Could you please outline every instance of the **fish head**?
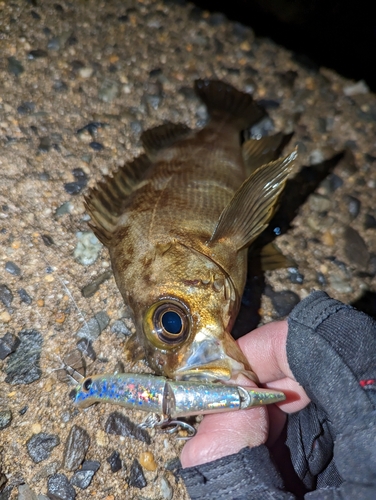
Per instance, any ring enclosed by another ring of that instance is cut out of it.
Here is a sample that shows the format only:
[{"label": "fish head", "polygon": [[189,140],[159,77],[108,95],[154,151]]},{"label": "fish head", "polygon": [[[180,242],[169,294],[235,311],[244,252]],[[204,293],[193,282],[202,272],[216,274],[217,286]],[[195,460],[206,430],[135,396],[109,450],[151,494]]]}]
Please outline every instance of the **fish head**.
[{"label": "fish head", "polygon": [[150,367],[158,373],[170,378],[184,380],[196,379],[210,381],[228,381],[241,372],[251,372],[247,361],[230,333],[239,308],[239,296],[229,275],[215,262],[198,251],[174,242],[168,249],[157,253],[148,269],[149,286],[140,290],[137,297],[132,297],[130,301],[135,315],[137,333],[139,342],[143,345],[146,359]]}]

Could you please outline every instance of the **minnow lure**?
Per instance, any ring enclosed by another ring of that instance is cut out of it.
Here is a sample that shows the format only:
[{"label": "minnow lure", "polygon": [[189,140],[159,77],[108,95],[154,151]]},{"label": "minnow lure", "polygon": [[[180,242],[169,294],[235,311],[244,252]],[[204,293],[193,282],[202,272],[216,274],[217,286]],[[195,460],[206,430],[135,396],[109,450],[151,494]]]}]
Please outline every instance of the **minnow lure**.
[{"label": "minnow lure", "polygon": [[280,402],[286,399],[283,392],[274,390],[216,383],[205,383],[198,381],[174,381],[161,376],[155,376],[148,374],[124,373],[120,374],[106,374],[87,377],[77,389],[75,397],[75,404],[82,409],[98,402],[105,402],[122,406],[129,409],[138,410],[158,414],[163,416],[162,420],[156,420],[153,426],[169,425],[169,423],[180,425],[182,423],[174,419],[196,415],[242,410]]}]

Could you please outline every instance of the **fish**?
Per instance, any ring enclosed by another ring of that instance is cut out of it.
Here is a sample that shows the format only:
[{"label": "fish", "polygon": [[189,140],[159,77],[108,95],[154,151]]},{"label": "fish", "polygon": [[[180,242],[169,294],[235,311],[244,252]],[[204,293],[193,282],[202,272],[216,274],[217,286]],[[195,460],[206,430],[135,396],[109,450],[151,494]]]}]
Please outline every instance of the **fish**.
[{"label": "fish", "polygon": [[194,82],[195,92],[207,107],[209,120],[201,130],[193,130],[184,124],[165,123],[143,132],[140,138],[145,152],[105,178],[89,191],[85,199],[86,208],[91,217],[90,226],[97,237],[108,248],[116,282],[123,298],[132,311],[136,330],[127,343],[126,350],[128,358],[134,361],[145,359],[155,373],[174,380],[233,381],[241,374],[254,381],[258,379],[230,332],[239,310],[246,279],[248,249],[266,227],[275,211],[279,197],[293,168],[297,155],[296,150],[284,157],[278,158],[282,134],[256,140],[250,139],[241,144],[241,132],[259,121],[264,115],[264,110],[258,106],[250,94],[243,93],[224,81],[201,79]]}]

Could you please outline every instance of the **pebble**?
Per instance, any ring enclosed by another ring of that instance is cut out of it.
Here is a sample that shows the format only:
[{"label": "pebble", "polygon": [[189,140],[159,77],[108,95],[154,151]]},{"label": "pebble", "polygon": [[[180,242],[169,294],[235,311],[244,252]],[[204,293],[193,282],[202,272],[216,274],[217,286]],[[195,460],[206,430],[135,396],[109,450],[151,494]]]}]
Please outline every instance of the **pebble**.
[{"label": "pebble", "polygon": [[96,141],[93,141],[89,143],[89,146],[95,151],[102,151],[104,148],[104,146],[100,143]]},{"label": "pebble", "polygon": [[43,339],[42,335],[37,330],[22,330],[19,334],[20,343],[16,351],[10,355],[5,371],[7,375],[5,382],[13,385],[22,384],[29,384],[37,380],[41,377],[42,372],[39,365]]},{"label": "pebble", "polygon": [[3,409],[5,410],[0,410],[0,430],[2,430],[10,426],[12,419],[12,413],[10,409]]},{"label": "pebble", "polygon": [[18,276],[21,274],[21,270],[14,262],[8,261],[5,265],[5,270],[9,273],[13,275]]},{"label": "pebble", "polygon": [[362,269],[366,268],[370,257],[367,247],[366,243],[357,231],[351,227],[347,226],[344,231],[343,238],[344,249],[346,257],[349,259],[350,263],[355,265]]},{"label": "pebble", "polygon": [[73,182],[66,183],[64,184],[64,188],[67,193],[71,195],[76,195],[80,193],[87,186],[88,180],[87,176],[84,171],[80,168],[75,168],[72,172],[75,179],[77,179]]},{"label": "pebble", "polygon": [[79,338],[84,338],[90,340],[88,341],[93,341],[97,339],[101,333],[107,326],[109,323],[109,317],[105,311],[101,311],[88,321],[87,321],[85,325],[78,330],[76,334]]},{"label": "pebble", "polygon": [[88,266],[92,264],[97,260],[99,253],[102,249],[102,245],[96,237],[92,231],[88,231],[86,232],[77,232],[76,235],[78,241],[76,247],[74,251],[74,256],[77,261],[83,265]]},{"label": "pebble", "polygon": [[318,194],[315,193],[309,196],[309,205],[311,210],[315,212],[319,212],[319,213],[328,211],[331,207],[331,201],[328,197]]},{"label": "pebble", "polygon": [[173,489],[169,482],[165,476],[162,476],[160,482],[160,489],[162,496],[165,500],[172,500],[173,496]]},{"label": "pebble", "polygon": [[109,434],[121,435],[121,436],[134,438],[143,442],[147,444],[151,444],[151,439],[147,430],[139,427],[135,424],[126,416],[119,412],[112,412],[109,416],[105,424],[105,431]]},{"label": "pebble", "polygon": [[17,77],[19,76],[25,71],[23,66],[20,61],[19,61],[14,57],[8,57],[7,62],[8,60],[7,70],[9,73],[14,75]]},{"label": "pebble", "polygon": [[49,151],[51,147],[51,142],[50,137],[46,136],[42,137],[41,136],[38,147],[38,151],[42,152],[43,153],[49,152]]},{"label": "pebble", "polygon": [[37,49],[29,51],[27,58],[30,60],[31,60],[48,57],[48,52],[42,49]]},{"label": "pebble", "polygon": [[92,342],[83,337],[81,340],[77,342],[77,349],[84,355],[88,357],[94,361],[97,359],[97,355],[92,345]]},{"label": "pebble", "polygon": [[98,129],[106,126],[108,124],[106,123],[97,121],[95,122],[91,122],[87,124],[81,128],[76,131],[77,135],[80,136],[84,135],[85,133],[89,133],[89,134],[92,138],[96,137],[98,133]]},{"label": "pebble", "polygon": [[119,452],[115,451],[113,451],[113,453],[105,460],[109,463],[111,470],[111,472],[114,473],[118,472],[122,467],[122,459],[121,461]]},{"label": "pebble", "polygon": [[47,494],[49,499],[54,500],[75,500],[76,496],[76,493],[73,487],[69,482],[67,477],[63,474],[58,473],[52,476],[48,479],[47,486]]},{"label": "pebble", "polygon": [[364,224],[364,228],[367,229],[375,229],[376,227],[376,217],[371,214],[366,214]]},{"label": "pebble", "polygon": [[344,200],[347,206],[348,211],[351,217],[354,219],[358,216],[359,213],[361,208],[361,204],[360,200],[354,197],[349,195],[350,196],[345,196]]},{"label": "pebble", "polygon": [[80,69],[79,69],[78,73],[80,77],[86,79],[91,77],[93,73],[93,69],[94,68],[86,66],[88,67],[84,67]]},{"label": "pebble", "polygon": [[80,470],[76,471],[70,481],[72,485],[79,487],[81,489],[86,489],[90,484],[94,475],[100,467],[100,462],[96,461],[84,461]]},{"label": "pebble", "polygon": [[38,500],[38,498],[35,492],[31,490],[31,489],[26,483],[18,486],[18,496],[17,500]]},{"label": "pebble", "polygon": [[111,328],[111,332],[120,337],[129,337],[132,333],[130,329],[126,326],[122,320],[117,320],[112,324]]},{"label": "pebble", "polygon": [[76,425],[74,425],[71,429],[65,445],[63,456],[63,467],[68,470],[72,471],[78,469],[81,464],[84,460],[87,451],[90,445],[90,438],[87,432],[82,428]]},{"label": "pebble", "polygon": [[265,286],[265,295],[271,299],[273,306],[278,316],[279,317],[283,317],[288,316],[294,307],[300,302],[300,298],[297,294],[293,292],[288,290],[284,290],[279,292],[275,292],[270,286]]},{"label": "pebble", "polygon": [[32,303],[32,299],[28,293],[22,288],[20,289],[18,289],[17,292],[18,293],[20,298],[22,302],[27,303],[25,304],[29,305]]},{"label": "pebble", "polygon": [[104,272],[99,275],[91,282],[87,285],[82,288],[81,290],[81,294],[86,298],[93,296],[99,289],[100,285],[112,277],[113,274],[111,270],[109,270]]},{"label": "pebble", "polygon": [[149,471],[154,471],[157,469],[157,465],[155,461],[154,455],[150,452],[142,452],[139,457],[139,461],[143,468],[144,468]]},{"label": "pebble", "polygon": [[106,78],[102,83],[99,89],[98,94],[99,99],[100,99],[105,102],[108,103],[112,102],[117,96],[119,92],[119,85],[116,81],[109,79]]},{"label": "pebble", "polygon": [[343,89],[344,94],[347,96],[353,96],[361,94],[365,94],[370,92],[370,90],[368,86],[364,80],[361,80],[353,84],[346,85]]},{"label": "pebble", "polygon": [[69,87],[68,86],[64,81],[60,80],[56,80],[53,85],[52,88],[54,91],[59,92],[63,92],[67,91]]},{"label": "pebble", "polygon": [[130,475],[128,480],[128,484],[131,486],[141,489],[147,486],[147,482],[146,480],[141,466],[137,459],[134,459],[131,466],[130,471]]},{"label": "pebble", "polygon": [[12,334],[10,333],[12,332],[7,332],[4,336],[0,338],[0,359],[3,360],[10,354],[16,351],[16,350],[20,343],[20,339],[16,336]]},{"label": "pebble", "polygon": [[288,273],[289,273],[288,277],[291,283],[298,284],[303,284],[304,280],[304,275],[303,275],[299,272],[297,268],[288,268]]},{"label": "pebble", "polygon": [[350,285],[348,275],[340,271],[336,271],[338,272],[332,272],[329,276],[329,283],[332,288],[338,292],[344,294],[351,293],[353,290],[352,286]]},{"label": "pebble", "polygon": [[13,295],[11,291],[5,284],[1,284],[0,287],[0,299],[4,306],[8,308],[10,307],[13,300]]},{"label": "pebble", "polygon": [[19,106],[17,108],[17,112],[22,115],[26,115],[29,114],[35,110],[35,103],[31,102],[24,102]]},{"label": "pebble", "polygon": [[29,455],[34,463],[38,463],[49,458],[51,452],[54,448],[60,444],[60,440],[57,435],[49,434],[42,432],[38,434],[35,434],[28,440],[26,444]]},{"label": "pebble", "polygon": [[70,202],[66,202],[56,209],[55,214],[56,217],[60,217],[63,215],[71,213],[72,209],[72,205]]},{"label": "pebble", "polygon": [[5,323],[5,324],[10,322],[11,318],[11,316],[8,311],[4,311],[0,313],[0,322]]}]

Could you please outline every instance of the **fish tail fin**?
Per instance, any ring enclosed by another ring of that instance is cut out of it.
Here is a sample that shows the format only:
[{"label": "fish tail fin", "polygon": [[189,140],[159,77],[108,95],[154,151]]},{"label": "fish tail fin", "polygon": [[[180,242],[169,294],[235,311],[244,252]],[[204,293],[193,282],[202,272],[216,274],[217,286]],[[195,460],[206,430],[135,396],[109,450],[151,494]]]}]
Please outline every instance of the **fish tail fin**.
[{"label": "fish tail fin", "polygon": [[251,95],[237,90],[231,85],[221,81],[204,79],[199,79],[194,81],[194,88],[197,95],[206,105],[211,118],[215,120],[224,120],[232,122],[239,131],[243,130],[251,126],[265,116],[265,112],[253,99]]}]

